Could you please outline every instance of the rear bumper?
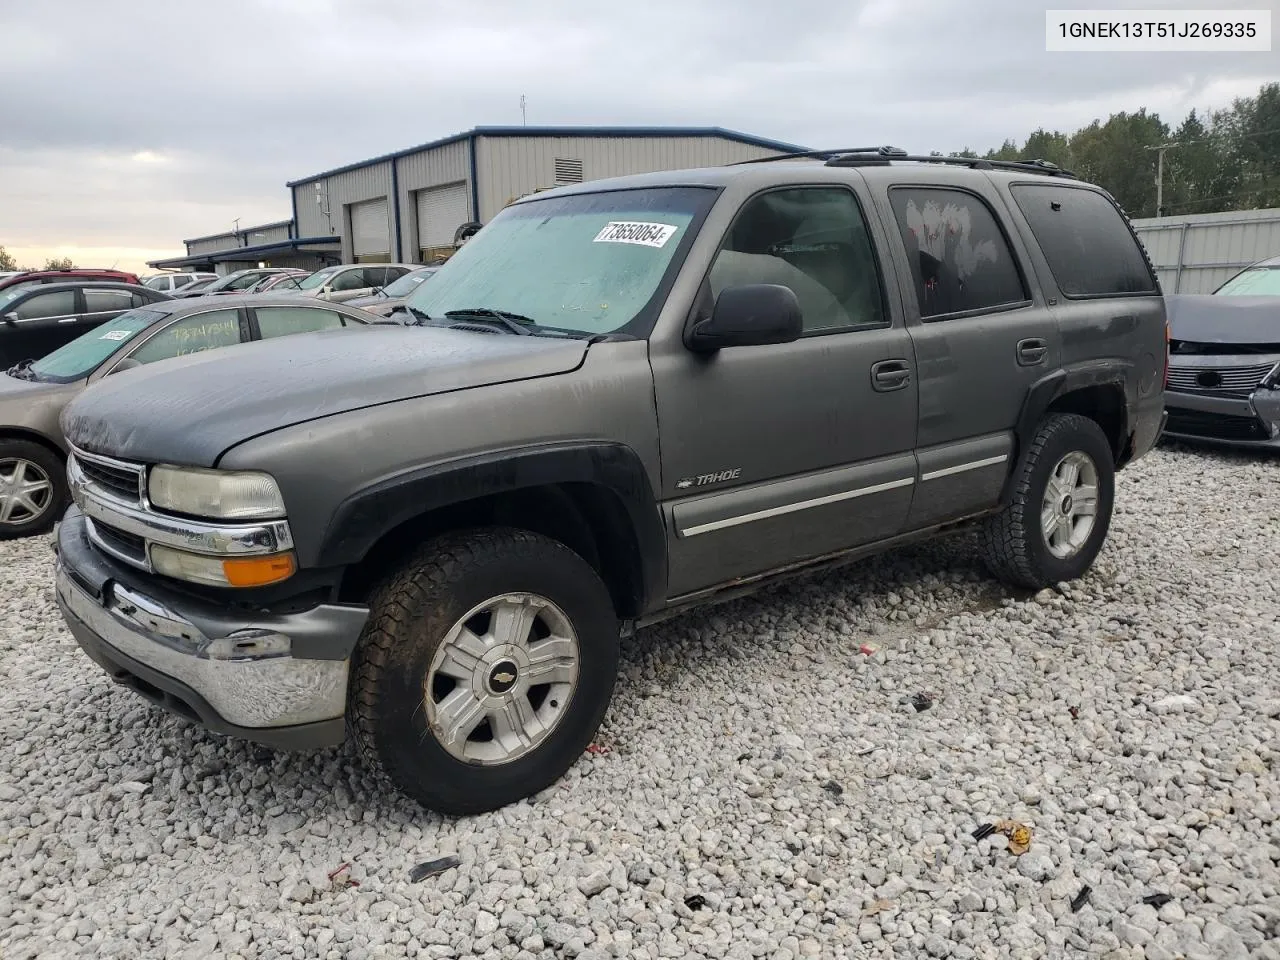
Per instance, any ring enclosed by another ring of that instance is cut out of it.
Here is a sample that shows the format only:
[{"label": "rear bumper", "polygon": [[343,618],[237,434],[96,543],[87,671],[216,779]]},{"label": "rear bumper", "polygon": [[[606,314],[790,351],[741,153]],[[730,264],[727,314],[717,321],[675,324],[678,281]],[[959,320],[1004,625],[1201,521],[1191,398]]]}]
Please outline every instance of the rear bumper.
[{"label": "rear bumper", "polygon": [[1246,396],[1226,396],[1214,394],[1166,391],[1165,398],[1168,421],[1164,435],[1174,439],[1241,447],[1280,448],[1280,391],[1261,388]]},{"label": "rear bumper", "polygon": [[307,748],[337,744],[345,738],[345,709],[350,653],[369,613],[366,608],[323,605],[298,613],[254,615],[248,618],[199,604],[164,587],[156,578],[112,564],[88,544],[83,516],[72,506],[59,526],[56,539],[56,598],[63,617],[84,652],[115,679],[146,698],[217,733],[288,748]]}]

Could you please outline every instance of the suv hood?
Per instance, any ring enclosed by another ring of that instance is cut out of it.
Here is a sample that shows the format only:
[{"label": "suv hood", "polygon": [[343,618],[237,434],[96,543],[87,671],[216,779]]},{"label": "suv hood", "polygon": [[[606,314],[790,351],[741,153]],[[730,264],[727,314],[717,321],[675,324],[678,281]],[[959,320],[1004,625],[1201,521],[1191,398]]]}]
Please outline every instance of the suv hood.
[{"label": "suv hood", "polygon": [[357,409],[419,397],[572,371],[582,364],[588,345],[586,341],[432,328],[385,325],[300,334],[181,357],[105,378],[72,402],[62,414],[62,426],[68,442],[86,450],[123,459],[211,467],[233,445],[274,430]]}]

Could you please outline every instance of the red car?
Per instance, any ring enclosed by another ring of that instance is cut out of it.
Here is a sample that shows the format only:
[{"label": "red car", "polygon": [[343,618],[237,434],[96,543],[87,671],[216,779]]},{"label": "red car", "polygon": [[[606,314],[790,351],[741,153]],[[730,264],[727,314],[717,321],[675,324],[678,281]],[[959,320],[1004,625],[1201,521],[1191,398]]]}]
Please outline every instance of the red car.
[{"label": "red car", "polygon": [[135,284],[140,284],[138,276],[128,272],[109,269],[77,269],[66,270],[47,270],[22,272],[11,276],[0,278],[0,289],[21,285],[56,283],[78,280],[108,281]]}]

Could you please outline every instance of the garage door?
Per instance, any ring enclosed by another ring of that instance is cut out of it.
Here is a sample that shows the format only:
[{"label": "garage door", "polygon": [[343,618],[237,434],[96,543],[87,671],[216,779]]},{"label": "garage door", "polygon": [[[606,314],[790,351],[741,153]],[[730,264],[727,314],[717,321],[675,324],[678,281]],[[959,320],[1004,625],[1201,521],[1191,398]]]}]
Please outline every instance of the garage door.
[{"label": "garage door", "polygon": [[419,191],[417,204],[419,248],[423,251],[452,246],[456,229],[469,220],[469,209],[466,183],[458,183]]},{"label": "garage door", "polygon": [[386,198],[378,200],[351,205],[351,225],[353,241],[353,250],[356,262],[390,262],[390,245]]}]

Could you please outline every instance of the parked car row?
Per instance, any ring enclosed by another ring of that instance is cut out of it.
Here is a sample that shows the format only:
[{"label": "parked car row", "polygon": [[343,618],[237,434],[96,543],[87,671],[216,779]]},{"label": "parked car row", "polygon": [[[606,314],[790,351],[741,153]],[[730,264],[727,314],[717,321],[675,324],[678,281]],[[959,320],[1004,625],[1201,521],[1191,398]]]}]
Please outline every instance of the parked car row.
[{"label": "parked car row", "polygon": [[95,322],[74,339],[36,360],[13,365],[0,378],[0,540],[47,531],[70,499],[65,470],[66,447],[59,418],[67,403],[93,384],[110,375],[171,358],[260,340],[376,322],[377,318],[349,306],[276,297],[174,300],[158,298],[112,315],[106,323]]}]

